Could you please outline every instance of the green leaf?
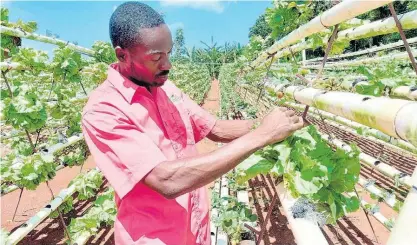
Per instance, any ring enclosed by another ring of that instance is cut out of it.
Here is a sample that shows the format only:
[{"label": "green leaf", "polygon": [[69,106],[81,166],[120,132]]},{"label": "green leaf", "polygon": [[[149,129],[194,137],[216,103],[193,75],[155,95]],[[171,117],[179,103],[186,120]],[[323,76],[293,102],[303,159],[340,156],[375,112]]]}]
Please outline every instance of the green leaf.
[{"label": "green leaf", "polygon": [[344,203],[346,206],[346,211],[349,212],[353,212],[357,211],[360,207],[360,201],[356,196],[352,196],[352,197],[344,199]]},{"label": "green leaf", "polygon": [[232,225],[233,221],[231,220],[226,220],[225,219],[224,224],[226,227],[230,227]]},{"label": "green leaf", "polygon": [[337,209],[335,201],[334,203],[333,201],[330,205],[331,214],[334,221],[338,220],[337,219]]},{"label": "green leaf", "polygon": [[403,205],[403,203],[399,201],[397,201],[394,206],[393,209],[394,210],[397,212],[401,212],[400,211]]},{"label": "green leaf", "polygon": [[307,181],[302,178],[300,172],[296,172],[296,174],[294,177],[294,184],[297,190],[300,194],[313,194],[317,192],[323,185],[322,185],[317,177],[312,178],[312,180],[311,181]]},{"label": "green leaf", "polygon": [[272,168],[275,165],[262,157],[257,155],[252,155],[244,161],[238,166],[238,169],[245,169],[244,174],[240,176],[237,177],[236,181],[240,184],[244,183],[251,179],[259,174],[263,173],[265,174],[269,172]]},{"label": "green leaf", "polygon": [[256,222],[258,218],[257,215],[252,214],[252,215],[249,216],[249,220],[252,222]]},{"label": "green leaf", "polygon": [[292,2],[290,3],[289,3],[287,8],[292,8],[297,6],[297,3],[296,2]]}]

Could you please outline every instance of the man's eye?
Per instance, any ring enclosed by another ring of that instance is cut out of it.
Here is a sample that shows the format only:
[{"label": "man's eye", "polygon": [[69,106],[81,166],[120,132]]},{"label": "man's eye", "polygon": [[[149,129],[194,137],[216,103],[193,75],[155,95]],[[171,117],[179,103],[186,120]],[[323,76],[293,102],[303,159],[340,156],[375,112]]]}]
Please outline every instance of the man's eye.
[{"label": "man's eye", "polygon": [[161,59],[161,55],[159,55],[154,57],[151,59],[154,61],[159,61]]}]

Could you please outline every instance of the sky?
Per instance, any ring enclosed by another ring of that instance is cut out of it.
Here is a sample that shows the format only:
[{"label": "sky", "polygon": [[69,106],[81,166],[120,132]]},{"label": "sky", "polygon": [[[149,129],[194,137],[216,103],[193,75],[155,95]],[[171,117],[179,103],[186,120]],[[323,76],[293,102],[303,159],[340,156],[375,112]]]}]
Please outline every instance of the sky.
[{"label": "sky", "polygon": [[[220,45],[226,42],[232,43],[237,42],[245,44],[249,41],[248,37],[249,29],[266,8],[271,6],[271,1],[226,1],[212,0],[208,1],[174,0],[164,0],[160,1],[143,1],[163,14],[166,21],[174,35],[176,29],[180,27],[184,29],[185,43],[186,47],[203,47],[202,41],[211,44],[211,36]],[[76,41],[81,46],[90,48],[95,40],[110,41],[108,31],[109,18],[114,10],[123,2],[109,1],[15,1],[2,1],[2,6],[9,8],[9,19],[13,22],[20,18],[24,21],[34,21],[38,23],[38,29],[36,33],[45,35],[47,30],[54,34],[58,34],[60,39],[68,41]],[[55,46],[29,40],[23,40],[23,46],[31,47],[46,51],[50,54]]]}]

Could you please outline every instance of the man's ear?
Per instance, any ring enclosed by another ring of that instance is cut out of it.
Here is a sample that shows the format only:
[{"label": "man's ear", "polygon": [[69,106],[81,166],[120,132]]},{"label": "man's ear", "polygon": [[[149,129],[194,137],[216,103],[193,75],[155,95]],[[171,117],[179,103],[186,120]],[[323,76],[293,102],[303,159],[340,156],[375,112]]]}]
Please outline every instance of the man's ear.
[{"label": "man's ear", "polygon": [[119,61],[123,63],[123,62],[127,62],[128,57],[127,50],[123,49],[119,46],[118,45],[115,49],[116,56]]}]

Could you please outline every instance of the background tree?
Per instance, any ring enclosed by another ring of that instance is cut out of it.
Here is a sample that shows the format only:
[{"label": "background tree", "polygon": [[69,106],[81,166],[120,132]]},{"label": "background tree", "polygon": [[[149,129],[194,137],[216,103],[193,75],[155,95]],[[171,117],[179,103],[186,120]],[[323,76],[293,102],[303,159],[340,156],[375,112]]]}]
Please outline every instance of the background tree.
[{"label": "background tree", "polygon": [[182,28],[178,28],[175,33],[175,36],[173,49],[174,59],[178,59],[180,58],[186,53],[185,46],[184,30]]},{"label": "background tree", "polygon": [[261,15],[260,15],[253,26],[249,28],[249,34],[248,36],[250,40],[252,37],[259,36],[266,40],[265,44],[266,46],[270,46],[274,43],[274,39],[269,35],[272,33],[272,29],[271,28],[268,24],[265,19],[265,13]]}]

